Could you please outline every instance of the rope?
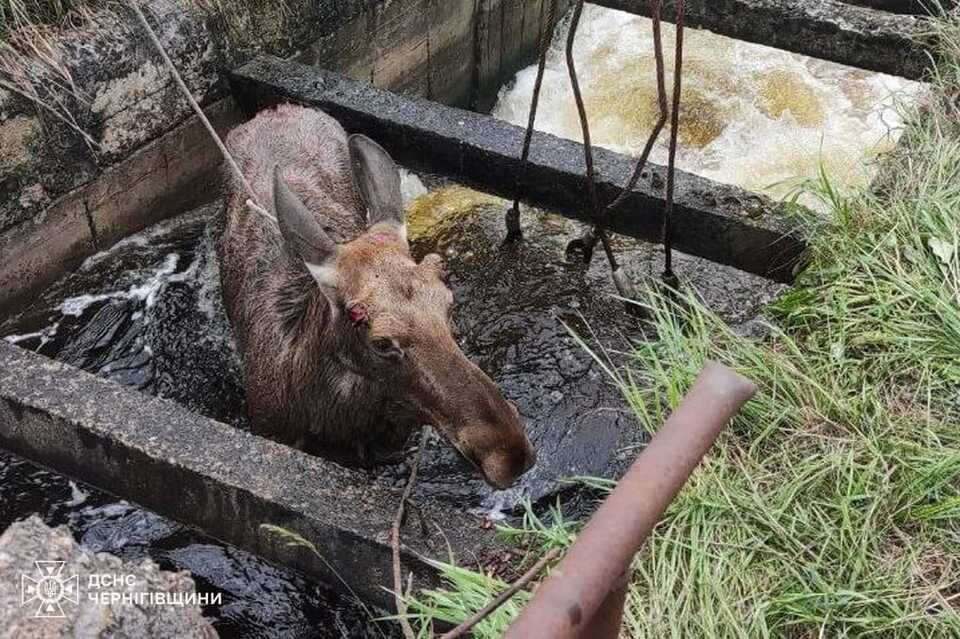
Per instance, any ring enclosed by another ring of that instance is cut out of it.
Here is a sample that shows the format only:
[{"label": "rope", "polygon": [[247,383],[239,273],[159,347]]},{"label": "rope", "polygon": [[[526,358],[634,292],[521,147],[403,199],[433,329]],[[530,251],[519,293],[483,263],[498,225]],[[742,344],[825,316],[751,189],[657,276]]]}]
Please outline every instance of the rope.
[{"label": "rope", "polygon": [[135,0],[128,0],[128,4],[145,30],[151,42],[162,58],[179,88],[219,149],[223,157],[249,196],[245,203],[248,208],[262,215],[276,223],[276,218],[262,207],[257,200],[256,193],[203,111],[192,95],[159,39]]}]

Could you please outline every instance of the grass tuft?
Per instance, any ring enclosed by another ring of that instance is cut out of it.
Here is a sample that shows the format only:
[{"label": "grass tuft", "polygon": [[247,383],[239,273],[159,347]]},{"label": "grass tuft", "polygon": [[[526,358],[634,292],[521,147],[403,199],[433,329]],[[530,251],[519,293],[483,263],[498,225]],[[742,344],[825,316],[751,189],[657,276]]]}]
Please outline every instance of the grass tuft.
[{"label": "grass tuft", "polygon": [[[807,220],[812,239],[809,265],[794,287],[768,308],[769,334],[760,342],[736,334],[695,296],[668,297],[652,289],[645,300],[658,339],[637,345],[629,364],[611,372],[642,427],[654,432],[688,389],[706,359],[717,359],[754,380],[761,390],[731,424],[673,504],[634,563],[623,632],[625,637],[793,637],[960,637],[960,357],[960,14],[938,20],[935,33],[942,54],[929,100],[909,116],[901,147],[888,161],[877,189],[848,196],[836,191],[825,172],[802,187],[823,202],[826,212]],[[499,587],[491,579],[448,568],[450,591],[421,593],[420,612],[457,622],[474,611]],[[503,533],[538,550],[571,544],[577,526],[558,518],[541,520],[529,512],[521,526]],[[495,625],[478,631],[476,637],[494,637],[509,621],[499,617]]]}]

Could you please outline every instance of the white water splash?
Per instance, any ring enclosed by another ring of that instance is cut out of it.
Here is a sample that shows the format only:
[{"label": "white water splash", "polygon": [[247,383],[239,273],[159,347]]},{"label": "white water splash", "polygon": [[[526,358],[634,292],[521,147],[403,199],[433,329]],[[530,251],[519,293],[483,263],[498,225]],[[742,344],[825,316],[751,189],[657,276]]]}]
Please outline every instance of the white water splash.
[{"label": "white water splash", "polygon": [[156,300],[159,292],[167,282],[183,280],[192,275],[190,269],[178,274],[176,270],[179,259],[179,254],[171,253],[166,256],[163,264],[141,283],[130,286],[127,290],[115,291],[93,295],[83,295],[67,298],[59,305],[59,310],[63,315],[74,316],[79,316],[92,305],[99,302],[113,299],[136,300],[144,301],[147,308],[152,307]]},{"label": "white water splash", "polygon": [[[916,98],[923,85],[898,78],[859,70],[697,30],[685,31],[683,89],[678,167],[718,181],[777,196],[787,193],[798,178],[814,178],[822,162],[830,178],[841,188],[867,185],[874,175],[877,155],[894,147],[902,123],[894,107],[899,100]],[[575,55],[594,143],[629,155],[638,155],[659,114],[650,20],[587,4],[575,42]],[[539,130],[575,140],[583,140],[569,83],[563,50],[567,27],[559,26],[548,60],[536,123]],[[537,68],[531,67],[520,72],[513,83],[503,89],[493,115],[525,127]],[[671,90],[674,28],[663,24],[668,94]],[[652,161],[665,165],[669,125],[653,151]]]},{"label": "white water splash", "polygon": [[79,488],[75,481],[69,480],[69,486],[71,490],[71,498],[63,503],[64,506],[73,507],[83,504],[88,498],[88,493]]},{"label": "white water splash", "polygon": [[55,337],[60,325],[58,321],[50,326],[46,327],[39,331],[23,334],[13,334],[4,337],[4,340],[11,344],[17,344],[26,341],[36,339],[40,339],[39,348],[50,342]]},{"label": "white water splash", "polygon": [[401,181],[401,192],[404,209],[408,208],[417,198],[428,193],[428,189],[423,183],[417,175],[404,168],[399,169]]}]

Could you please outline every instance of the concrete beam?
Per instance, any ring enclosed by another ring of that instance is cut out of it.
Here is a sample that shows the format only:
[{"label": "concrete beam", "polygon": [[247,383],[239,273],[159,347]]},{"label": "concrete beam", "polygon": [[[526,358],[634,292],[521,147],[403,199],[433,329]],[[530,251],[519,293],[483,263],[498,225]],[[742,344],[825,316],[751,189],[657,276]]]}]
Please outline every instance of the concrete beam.
[{"label": "concrete beam", "polygon": [[[151,397],[0,341],[0,447],[202,531],[211,536],[335,586],[345,584],[364,600],[392,610],[392,596],[384,589],[392,587],[390,532],[401,492],[374,483],[359,473],[198,415],[172,401]],[[403,569],[416,573],[418,586],[436,584],[436,574],[423,557],[447,558],[447,542],[458,557],[483,560],[499,550],[492,532],[481,530],[476,519],[443,505],[424,503],[417,506],[427,524],[425,533],[412,524],[404,531]],[[313,542],[322,558],[261,528],[261,523],[282,526]],[[442,533],[430,521],[441,524]]]},{"label": "concrete beam", "polygon": [[[367,134],[385,146],[398,162],[415,169],[445,175],[476,188],[510,198],[518,175],[525,174],[525,194],[531,203],[588,223],[582,144],[541,133],[534,135],[528,169],[523,174],[519,158],[524,129],[486,115],[444,106],[417,98],[390,93],[340,75],[270,57],[261,57],[233,72],[230,77],[239,103],[249,114],[278,101],[292,101],[319,107],[338,119],[348,131]],[[677,170],[676,204],[674,222],[675,245],[679,250],[780,281],[789,281],[805,243],[793,235],[780,207],[765,197]],[[624,204],[610,215],[609,228],[617,233],[658,242],[661,235],[666,168],[651,164]],[[595,154],[597,187],[602,201],[612,201],[633,171],[635,159],[597,147]]]},{"label": "concrete beam", "polygon": [[[692,27],[705,29],[727,36],[847,65],[913,79],[920,79],[925,76],[929,61],[925,49],[917,43],[928,28],[928,19],[920,16],[895,14],[864,6],[833,0],[687,0],[687,24]],[[592,0],[594,4],[650,17],[650,0]],[[662,19],[672,21],[675,14],[675,0],[663,0]]]}]

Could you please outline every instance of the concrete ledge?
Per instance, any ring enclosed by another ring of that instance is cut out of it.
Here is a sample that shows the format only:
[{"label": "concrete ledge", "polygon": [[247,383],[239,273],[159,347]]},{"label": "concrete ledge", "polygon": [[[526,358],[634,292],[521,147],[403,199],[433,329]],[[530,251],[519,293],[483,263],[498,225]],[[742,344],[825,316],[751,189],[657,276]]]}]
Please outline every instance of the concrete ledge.
[{"label": "concrete ledge", "polygon": [[[193,413],[173,402],[147,396],[0,341],[0,447],[143,506],[227,542],[331,584],[345,584],[365,600],[392,610],[391,579],[389,533],[401,492],[370,483],[365,476]],[[416,574],[418,587],[434,584],[437,577],[421,556],[447,557],[447,542],[457,556],[483,559],[498,548],[492,532],[480,530],[477,520],[458,511],[429,504],[419,504],[428,529],[425,537],[413,524],[404,532],[404,567]],[[283,526],[314,542],[323,559],[305,549],[288,545],[260,527],[262,523]],[[431,522],[441,524],[444,537]]]},{"label": "concrete ledge", "polygon": [[[367,134],[385,146],[399,162],[410,167],[448,176],[491,193],[512,198],[516,176],[521,174],[520,153],[524,129],[484,115],[384,91],[340,75],[269,57],[261,57],[231,73],[235,96],[249,114],[278,101],[293,101],[316,106],[336,117],[349,131]],[[805,244],[793,235],[779,205],[765,197],[677,170],[674,237],[679,250],[780,281],[792,281],[793,270]],[[533,140],[525,190],[529,202],[588,223],[582,144],[538,132]],[[615,232],[648,240],[660,241],[666,168],[651,164],[624,205],[610,214],[609,227]],[[595,154],[598,190],[602,201],[612,201],[633,171],[635,159],[597,147]]]},{"label": "concrete ledge", "polygon": [[[913,79],[923,78],[929,65],[928,53],[917,42],[928,28],[927,19],[919,16],[894,14],[837,0],[687,0],[687,24],[692,27],[706,29],[723,35],[843,64]],[[649,0],[592,0],[595,4],[650,17]],[[662,13],[663,19],[672,21],[676,11],[673,0],[664,0]]]}]

